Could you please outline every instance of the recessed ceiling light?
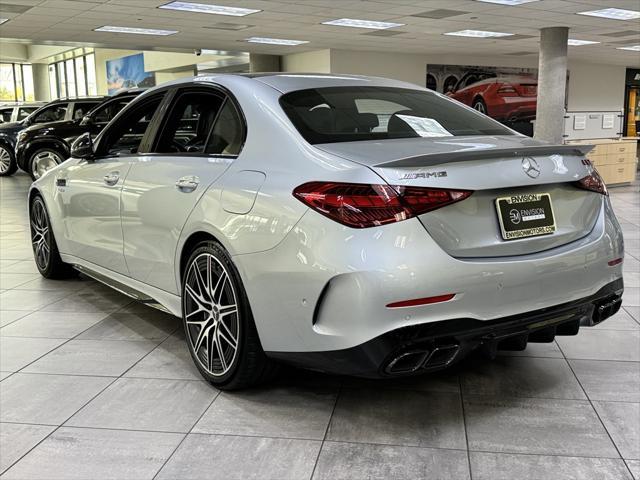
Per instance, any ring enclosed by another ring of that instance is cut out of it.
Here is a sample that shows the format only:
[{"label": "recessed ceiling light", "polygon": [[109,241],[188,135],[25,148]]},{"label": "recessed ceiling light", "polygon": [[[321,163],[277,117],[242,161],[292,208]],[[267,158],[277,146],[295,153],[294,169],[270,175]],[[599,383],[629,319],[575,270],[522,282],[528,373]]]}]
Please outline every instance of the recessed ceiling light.
[{"label": "recessed ceiling light", "polygon": [[138,28],[132,27],[110,26],[104,26],[94,29],[94,31],[101,32],[118,33],[133,34],[148,35],[165,36],[172,35],[178,33],[178,31],[170,30],[152,29]]},{"label": "recessed ceiling light", "polygon": [[255,43],[277,45],[294,46],[309,43],[308,41],[297,40],[285,39],[274,38],[262,37],[251,37],[244,40],[250,43]]},{"label": "recessed ceiling light", "polygon": [[0,18],[0,25],[1,25],[8,21],[10,19],[6,18]]},{"label": "recessed ceiling light", "polygon": [[619,20],[631,20],[640,18],[640,11],[636,11],[623,9],[613,8],[605,8],[607,9],[595,10],[591,11],[577,12],[577,14],[582,15],[592,16],[605,18]]},{"label": "recessed ceiling light", "polygon": [[233,16],[244,16],[260,12],[262,11],[258,9],[253,9],[206,4],[178,1],[174,1],[160,6],[157,8],[200,13]]},{"label": "recessed ceiling light", "polygon": [[375,29],[379,30],[403,26],[406,24],[399,23],[385,22],[365,20],[344,18],[334,20],[322,22],[322,24],[328,25],[358,28]]},{"label": "recessed ceiling light", "polygon": [[510,36],[514,35],[510,33],[494,32],[490,31],[472,30],[464,30],[460,31],[444,33],[444,35],[453,36],[457,36],[479,38],[504,37]]},{"label": "recessed ceiling light", "polygon": [[640,45],[633,45],[635,46],[617,47],[617,49],[622,50],[638,52],[640,52]]},{"label": "recessed ceiling light", "polygon": [[571,46],[581,46],[585,45],[598,44],[602,42],[584,40],[572,39],[568,39],[568,45]]},{"label": "recessed ceiling light", "polygon": [[515,6],[527,3],[535,2],[540,0],[475,0],[480,2],[498,4],[511,6]]}]

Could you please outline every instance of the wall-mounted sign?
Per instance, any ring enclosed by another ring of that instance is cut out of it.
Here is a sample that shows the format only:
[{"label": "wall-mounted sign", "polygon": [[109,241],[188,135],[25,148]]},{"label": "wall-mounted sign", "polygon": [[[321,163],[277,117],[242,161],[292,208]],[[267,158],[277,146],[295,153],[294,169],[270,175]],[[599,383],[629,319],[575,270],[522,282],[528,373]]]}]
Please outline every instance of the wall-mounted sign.
[{"label": "wall-mounted sign", "polygon": [[604,114],[602,117],[602,128],[605,129],[613,129],[615,124],[615,115],[611,114]]}]

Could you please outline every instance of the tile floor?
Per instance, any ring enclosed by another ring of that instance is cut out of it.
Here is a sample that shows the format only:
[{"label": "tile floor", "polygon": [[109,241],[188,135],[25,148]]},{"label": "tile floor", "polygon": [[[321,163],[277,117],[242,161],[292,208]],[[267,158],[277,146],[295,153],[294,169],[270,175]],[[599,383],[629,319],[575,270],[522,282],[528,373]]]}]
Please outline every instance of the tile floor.
[{"label": "tile floor", "polygon": [[85,279],[53,283],[39,277],[32,260],[25,209],[28,178],[21,174],[0,180],[0,467],[3,479],[108,478],[131,479],[348,479],[371,478],[488,479],[640,479],[640,195],[638,185],[612,189],[612,201],[624,229],[627,249],[624,306],[620,313],[597,328],[582,330],[578,337],[561,337],[553,344],[531,344],[526,351],[502,355],[493,362],[476,357],[446,373],[401,381],[370,381],[291,371],[269,387],[235,393],[221,393],[201,380],[189,357],[178,320],[135,303],[101,285]]}]

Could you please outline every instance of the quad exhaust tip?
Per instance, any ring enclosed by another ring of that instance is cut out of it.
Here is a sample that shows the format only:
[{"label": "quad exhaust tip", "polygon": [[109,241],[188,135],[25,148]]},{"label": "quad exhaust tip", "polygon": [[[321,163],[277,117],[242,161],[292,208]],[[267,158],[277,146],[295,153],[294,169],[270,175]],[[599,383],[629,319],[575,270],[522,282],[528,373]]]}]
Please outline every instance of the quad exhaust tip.
[{"label": "quad exhaust tip", "polygon": [[394,375],[401,374],[408,374],[416,372],[419,370],[426,370],[434,368],[444,368],[453,361],[460,349],[460,345],[453,344],[449,345],[439,346],[432,349],[418,349],[405,352],[397,355],[390,361],[385,369],[385,373]]}]

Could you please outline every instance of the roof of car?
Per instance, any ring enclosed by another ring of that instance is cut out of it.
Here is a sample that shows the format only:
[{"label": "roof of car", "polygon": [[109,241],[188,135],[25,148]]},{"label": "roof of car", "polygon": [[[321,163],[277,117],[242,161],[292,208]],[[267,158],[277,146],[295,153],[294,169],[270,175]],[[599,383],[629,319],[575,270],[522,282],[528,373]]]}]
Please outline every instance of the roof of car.
[{"label": "roof of car", "polygon": [[327,87],[350,86],[368,86],[425,89],[417,85],[387,78],[355,75],[316,73],[265,72],[244,74],[240,73],[208,74],[203,74],[193,77],[187,77],[164,84],[162,86],[180,85],[198,82],[224,83],[231,84],[235,81],[246,82],[248,79],[266,84],[283,93],[298,90]]}]

